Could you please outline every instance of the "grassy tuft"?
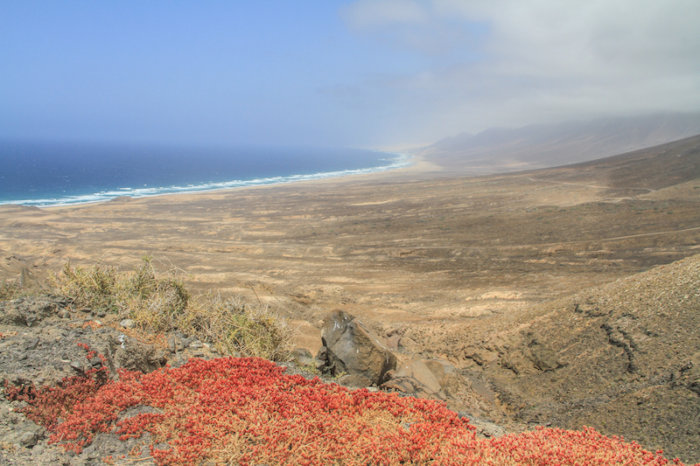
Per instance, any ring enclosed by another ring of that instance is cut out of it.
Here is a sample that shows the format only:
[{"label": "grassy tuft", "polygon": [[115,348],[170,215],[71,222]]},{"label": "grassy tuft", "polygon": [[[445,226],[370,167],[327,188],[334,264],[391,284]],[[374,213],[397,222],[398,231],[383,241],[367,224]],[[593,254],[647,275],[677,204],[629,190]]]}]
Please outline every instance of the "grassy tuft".
[{"label": "grassy tuft", "polygon": [[56,291],[70,300],[76,307],[116,314],[120,318],[130,318],[143,330],[157,333],[178,330],[212,344],[223,354],[236,354],[261,357],[274,360],[286,360],[291,346],[290,333],[284,322],[266,306],[246,304],[240,297],[223,297],[217,294],[200,295],[191,298],[181,279],[172,271],[161,275],[157,273],[150,259],[145,257],[138,269],[133,272],[120,272],[115,267],[95,266],[88,268],[74,267],[68,264],[53,279]]},{"label": "grassy tuft", "polygon": [[274,360],[286,360],[290,357],[291,341],[291,333],[286,324],[278,315],[262,304],[252,304],[246,303],[239,297],[223,297],[218,294],[207,294],[197,298],[186,317],[187,321],[181,323],[189,325],[188,333],[198,334],[214,344],[218,351],[224,354],[233,354],[237,353]]},{"label": "grassy tuft", "polygon": [[169,272],[164,278],[157,277],[150,259],[144,259],[141,265],[136,272],[125,277],[127,304],[129,311],[129,317],[136,321],[142,328],[155,332],[165,332],[179,328],[181,322],[187,313],[190,296],[183,283],[173,272]]},{"label": "grassy tuft", "polygon": [[52,277],[53,284],[57,293],[69,299],[76,307],[108,312],[121,312],[119,298],[122,294],[120,289],[117,270],[113,267],[101,266],[94,266],[90,268],[74,267],[68,262],[60,272]]}]

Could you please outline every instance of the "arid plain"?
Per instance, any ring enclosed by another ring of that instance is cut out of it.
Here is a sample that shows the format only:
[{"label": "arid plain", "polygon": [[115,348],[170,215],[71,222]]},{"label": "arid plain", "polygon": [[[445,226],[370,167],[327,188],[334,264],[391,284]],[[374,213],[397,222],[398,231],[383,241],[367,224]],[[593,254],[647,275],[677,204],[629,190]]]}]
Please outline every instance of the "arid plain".
[{"label": "arid plain", "polygon": [[682,158],[674,154],[698,145],[697,138],[683,144],[614,159],[561,168],[483,177],[450,176],[444,171],[410,171],[270,187],[137,199],[118,199],[111,202],[73,207],[43,209],[11,206],[0,206],[0,274],[11,279],[25,267],[34,274],[57,269],[68,260],[75,264],[105,263],[128,270],[148,254],[162,270],[176,267],[193,288],[258,297],[308,325],[301,329],[300,341],[313,349],[321,343],[302,337],[313,333],[313,323],[338,306],[367,320],[372,326],[439,325],[516,312],[522,307],[564,295],[700,252],[700,194],[697,152]]},{"label": "arid plain", "polygon": [[[160,270],[175,268],[194,290],[241,294],[248,299],[263,301],[289,319],[298,345],[315,352],[320,345],[320,320],[333,309],[342,309],[359,317],[395,347],[403,351],[446,358],[467,371],[488,363],[488,350],[479,355],[473,350],[522,324],[521,318],[546,303],[700,253],[700,136],[612,158],[565,167],[477,177],[466,176],[451,169],[431,167],[374,175],[267,187],[137,199],[120,199],[100,204],[44,209],[0,205],[0,280],[24,275],[25,280],[37,279],[69,262],[86,265],[100,263],[131,269],[147,254]],[[481,410],[491,416],[517,414],[491,378],[474,375],[474,388],[494,408]],[[542,412],[532,419],[549,422]]]}]

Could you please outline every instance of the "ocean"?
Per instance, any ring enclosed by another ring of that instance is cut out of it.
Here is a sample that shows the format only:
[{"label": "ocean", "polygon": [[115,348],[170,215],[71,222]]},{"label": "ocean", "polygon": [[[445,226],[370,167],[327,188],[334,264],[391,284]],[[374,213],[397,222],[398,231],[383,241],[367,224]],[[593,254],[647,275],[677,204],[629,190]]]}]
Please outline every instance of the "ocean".
[{"label": "ocean", "polygon": [[407,166],[410,158],[402,155],[355,149],[336,149],[261,147],[196,147],[152,145],[102,144],[0,141],[0,204],[16,204],[30,206],[46,206],[69,205],[105,201],[119,196],[140,197],[164,194],[209,191],[228,188],[271,184],[377,172]]}]

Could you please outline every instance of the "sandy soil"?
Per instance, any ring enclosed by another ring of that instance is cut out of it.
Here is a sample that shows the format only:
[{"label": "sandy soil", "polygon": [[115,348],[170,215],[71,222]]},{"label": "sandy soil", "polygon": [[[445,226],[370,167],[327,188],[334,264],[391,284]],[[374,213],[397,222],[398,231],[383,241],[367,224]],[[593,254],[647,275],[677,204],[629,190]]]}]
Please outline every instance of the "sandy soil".
[{"label": "sandy soil", "polygon": [[421,159],[412,167],[385,173],[273,186],[136,199],[123,198],[99,204],[41,209],[0,205],[0,279],[16,277],[23,268],[34,274],[57,269],[68,260],[77,264],[106,263],[129,269],[149,254],[161,268],[177,268],[194,289],[239,294],[271,303],[299,327],[298,344],[314,351],[319,347],[318,321],[332,309],[341,308],[358,315],[376,329],[387,332],[407,326],[435,327],[516,312],[522,308],[696,253],[700,242],[700,191],[692,178],[666,186],[644,186],[643,181],[619,177],[620,164],[597,165],[479,177],[455,177]]},{"label": "sandy soil", "polygon": [[[500,175],[466,176],[419,160],[414,166],[392,172],[274,186],[138,199],[123,198],[99,204],[43,209],[0,205],[0,282],[9,279],[32,285],[67,263],[91,265],[97,262],[133,270],[147,254],[159,270],[176,269],[193,291],[231,293],[267,303],[292,322],[297,345],[315,352],[320,346],[320,320],[338,307],[359,317],[379,334],[393,350],[450,360],[468,380],[469,398],[481,400],[470,412],[511,426],[536,423],[579,428],[582,421],[608,434],[622,434],[652,447],[667,446],[669,452],[695,461],[697,432],[687,427],[700,408],[697,395],[698,348],[696,274],[700,240],[700,136],[630,154],[572,166]],[[688,262],[642,276],[632,275],[694,255]],[[643,363],[637,372],[619,365],[631,355]],[[658,359],[649,358],[665,347]],[[649,412],[656,422],[647,423]]]}]

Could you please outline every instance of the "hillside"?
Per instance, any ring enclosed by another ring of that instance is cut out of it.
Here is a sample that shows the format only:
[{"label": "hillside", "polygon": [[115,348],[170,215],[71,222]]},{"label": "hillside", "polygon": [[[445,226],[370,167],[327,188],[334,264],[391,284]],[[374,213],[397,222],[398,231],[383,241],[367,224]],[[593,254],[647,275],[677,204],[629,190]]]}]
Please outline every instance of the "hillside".
[{"label": "hillside", "polygon": [[642,117],[611,118],[582,121],[569,121],[556,124],[527,126],[520,128],[494,128],[475,135],[463,134],[439,141],[423,150],[420,155],[439,165],[467,173],[492,173],[567,164],[592,160],[653,146],[700,134],[700,114],[659,114]]},{"label": "hillside", "polygon": [[531,307],[506,325],[491,319],[467,326],[455,327],[440,341],[432,341],[437,350],[464,361],[465,373],[476,380],[487,381],[506,415],[532,425],[545,423],[568,428],[592,426],[604,433],[622,435],[629,440],[635,440],[651,449],[662,448],[670,455],[693,461],[700,461],[700,451],[697,440],[700,436],[700,305],[700,254],[683,260],[577,293],[573,296]]},{"label": "hillside", "polygon": [[700,138],[692,138],[584,165],[484,177],[453,176],[437,179],[411,179],[403,175],[351,179],[274,187],[133,200],[67,208],[22,209],[0,205],[0,279],[13,278],[24,269],[34,275],[60,268],[68,259],[77,264],[102,263],[130,268],[145,254],[155,257],[162,267],[180,269],[191,288],[238,293],[288,311],[288,316],[303,328],[304,340],[298,342],[315,352],[320,330],[316,324],[329,310],[337,307],[391,329],[406,324],[429,325],[442,320],[469,319],[476,315],[509,312],[522,306],[565,295],[694,254],[700,238],[700,192],[697,188]]},{"label": "hillside", "polygon": [[550,169],[538,172],[560,182],[584,182],[594,179],[608,188],[608,193],[612,195],[630,195],[649,194],[674,185],[678,185],[700,178],[700,134],[677,141],[592,161]]}]

